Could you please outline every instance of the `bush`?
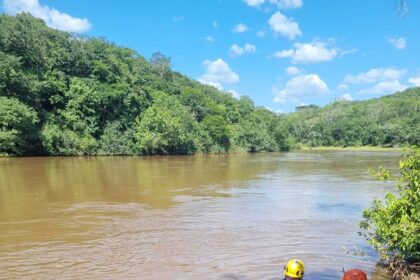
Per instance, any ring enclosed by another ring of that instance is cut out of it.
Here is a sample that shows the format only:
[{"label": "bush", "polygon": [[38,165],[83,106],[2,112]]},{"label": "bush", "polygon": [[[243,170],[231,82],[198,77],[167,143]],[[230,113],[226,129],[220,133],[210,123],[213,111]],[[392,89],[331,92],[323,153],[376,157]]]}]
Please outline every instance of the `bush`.
[{"label": "bush", "polygon": [[51,123],[47,123],[43,128],[41,134],[42,143],[44,148],[49,155],[95,155],[97,152],[98,144],[95,138],[93,138],[89,133],[82,134],[69,129],[64,129],[57,125]]},{"label": "bush", "polygon": [[0,154],[13,155],[17,155],[32,154],[32,150],[38,141],[38,137],[36,129],[36,125],[38,122],[38,118],[36,112],[30,107],[14,98],[9,98],[0,96]]},{"label": "bush", "polygon": [[[360,224],[365,236],[370,244],[379,252],[382,260],[391,263],[396,262],[403,263],[407,266],[420,261],[420,151],[418,148],[414,154],[409,155],[404,159],[400,161],[400,169],[401,177],[395,178],[397,182],[397,194],[387,193],[384,202],[377,199],[374,200],[370,208],[364,210],[363,215],[363,220]],[[388,171],[381,169],[377,175],[384,180],[392,178]]]},{"label": "bush", "polygon": [[104,155],[130,155],[135,153],[134,148],[134,130],[130,128],[125,130],[120,122],[115,121],[107,124],[101,137],[99,143],[100,147],[99,154]]},{"label": "bush", "polygon": [[197,123],[191,114],[173,97],[167,96],[164,94],[158,93],[156,97],[156,103],[151,106],[142,114],[137,118],[135,136],[137,141],[136,145],[139,151],[143,154],[150,155],[159,154],[163,155],[172,154],[194,154],[198,147],[197,143],[198,127]]}]

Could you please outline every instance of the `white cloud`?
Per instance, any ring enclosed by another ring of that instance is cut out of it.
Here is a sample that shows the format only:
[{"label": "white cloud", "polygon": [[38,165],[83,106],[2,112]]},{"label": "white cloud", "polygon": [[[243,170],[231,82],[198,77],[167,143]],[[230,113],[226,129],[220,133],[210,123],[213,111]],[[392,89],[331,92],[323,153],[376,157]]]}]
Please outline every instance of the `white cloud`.
[{"label": "white cloud", "polygon": [[173,18],[174,22],[179,22],[184,20],[185,18],[182,16],[176,16]]},{"label": "white cloud", "polygon": [[341,91],[347,90],[348,89],[348,85],[346,84],[342,83],[338,85],[337,89]]},{"label": "white cloud", "polygon": [[294,66],[291,66],[286,68],[286,73],[291,76],[300,75],[302,72],[299,68]]},{"label": "white cloud", "polygon": [[343,94],[337,99],[341,100],[348,101],[353,101],[353,99],[351,95],[352,94],[346,93],[344,94]]},{"label": "white cloud", "polygon": [[377,84],[370,88],[364,89],[358,93],[362,94],[367,94],[384,95],[393,93],[404,90],[408,87],[406,85],[402,85],[398,80],[392,80],[390,81],[385,81],[377,83]]},{"label": "white cloud", "polygon": [[300,43],[294,44],[295,49],[284,50],[275,53],[274,56],[278,58],[291,58],[293,63],[301,63],[306,64],[311,63],[315,63],[327,61],[331,61],[333,59],[339,54],[340,50],[336,48],[328,48],[327,44],[323,42],[319,41],[315,41],[311,43],[301,44]]},{"label": "white cloud", "polygon": [[286,16],[279,12],[274,13],[269,20],[269,24],[271,28],[274,32],[286,37],[290,39],[294,39],[298,36],[302,36],[302,33],[297,22],[296,22],[292,19],[287,18]]},{"label": "white cloud", "polygon": [[264,14],[267,14],[272,12],[272,9],[267,7],[262,10]]},{"label": "white cloud", "polygon": [[303,6],[303,1],[301,0],[269,0],[270,3],[276,5],[278,8],[283,9],[295,8],[299,8]]},{"label": "white cloud", "polygon": [[249,43],[247,43],[243,46],[245,47],[241,47],[236,44],[232,45],[230,49],[230,54],[233,56],[240,56],[247,53],[255,53],[256,51],[256,46]]},{"label": "white cloud", "polygon": [[231,55],[235,56],[239,56],[245,53],[244,49],[235,44],[231,46],[230,51]]},{"label": "white cloud", "polygon": [[79,18],[73,17],[65,13],[60,12],[57,10],[46,5],[42,6],[41,5],[38,0],[3,0],[3,6],[5,12],[13,15],[22,12],[26,12],[30,13],[34,16],[43,19],[47,25],[53,28],[65,31],[72,32],[80,33],[87,32],[91,27],[91,25],[87,18]]},{"label": "white cloud", "polygon": [[215,21],[214,20],[213,25],[214,28],[218,28],[218,23],[219,22]]},{"label": "white cloud", "polygon": [[264,4],[265,0],[244,0],[245,3],[249,6],[253,7],[257,7],[263,4]]},{"label": "white cloud", "polygon": [[242,0],[249,6],[258,8],[267,2],[270,4],[275,5],[278,9],[282,9],[301,8],[303,5],[303,0],[254,0]]},{"label": "white cloud", "polygon": [[406,38],[401,37],[399,38],[389,38],[388,40],[391,44],[394,47],[401,50],[401,49],[405,49],[406,45]]},{"label": "white cloud", "polygon": [[408,80],[409,82],[417,87],[419,87],[420,85],[420,75],[416,77],[414,76],[415,77],[410,77]]},{"label": "white cloud", "polygon": [[238,24],[234,27],[232,31],[235,33],[242,33],[250,29],[244,24],[240,23]]},{"label": "white cloud", "polygon": [[309,75],[304,75],[292,77],[286,84],[285,88],[278,90],[275,88],[273,89],[277,96],[274,98],[274,102],[281,103],[285,103],[290,100],[294,102],[298,102],[302,98],[319,96],[325,94],[329,93],[329,89],[327,85],[318,75],[314,74],[307,74]]},{"label": "white cloud", "polygon": [[349,85],[365,85],[374,84],[370,86],[365,88],[358,91],[359,94],[363,94],[384,95],[393,93],[407,89],[407,85],[401,84],[400,79],[406,74],[406,70],[404,70],[393,68],[373,68],[366,72],[355,75],[347,75],[344,80],[342,84]]},{"label": "white cloud", "polygon": [[347,50],[338,49],[340,57],[341,56],[343,56],[355,53],[359,50],[357,48],[353,48],[351,49],[345,49]]},{"label": "white cloud", "polygon": [[276,52],[274,55],[274,57],[279,58],[289,58],[294,56],[294,50],[290,49],[289,50],[285,50]]},{"label": "white cloud", "polygon": [[201,83],[211,85],[223,90],[222,83],[237,83],[239,80],[239,76],[229,68],[228,64],[220,58],[213,61],[207,60],[202,63],[206,70],[205,74],[198,79]]},{"label": "white cloud", "polygon": [[206,43],[210,43],[214,42],[214,41],[213,37],[209,36],[208,36],[204,38],[204,40]]},{"label": "white cloud", "polygon": [[259,30],[256,34],[257,37],[262,38],[266,36],[266,32],[263,30]]},{"label": "white cloud", "polygon": [[373,83],[382,82],[382,81],[399,80],[406,72],[405,70],[401,70],[393,68],[375,68],[371,69],[365,73],[361,73],[355,76],[351,75],[347,75],[344,80],[344,83],[349,84]]}]

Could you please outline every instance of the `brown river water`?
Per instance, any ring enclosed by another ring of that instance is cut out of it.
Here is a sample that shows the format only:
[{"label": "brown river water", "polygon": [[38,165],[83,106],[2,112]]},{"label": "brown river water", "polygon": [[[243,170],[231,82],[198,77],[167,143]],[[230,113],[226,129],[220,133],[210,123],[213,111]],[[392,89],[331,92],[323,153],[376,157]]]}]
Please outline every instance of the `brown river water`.
[{"label": "brown river water", "polygon": [[341,279],[343,269],[361,268],[368,272],[369,279],[382,280],[390,278],[374,266],[379,258],[358,233],[362,211],[374,197],[383,197],[385,192],[393,189],[393,184],[374,181],[368,173],[368,168],[387,167],[395,171],[401,154],[381,152],[309,152],[303,152],[171,157],[82,157],[0,158],[0,279],[250,279],[282,279],[282,268],[289,258],[301,258],[306,264],[306,279],[320,280]]}]

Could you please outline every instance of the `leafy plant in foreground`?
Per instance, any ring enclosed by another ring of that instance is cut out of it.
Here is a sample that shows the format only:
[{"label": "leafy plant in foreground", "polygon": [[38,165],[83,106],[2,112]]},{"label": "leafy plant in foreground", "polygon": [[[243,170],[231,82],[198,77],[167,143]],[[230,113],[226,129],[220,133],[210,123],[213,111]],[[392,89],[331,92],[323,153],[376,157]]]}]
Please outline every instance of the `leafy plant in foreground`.
[{"label": "leafy plant in foreground", "polygon": [[[404,159],[400,161],[400,169],[401,177],[395,178],[397,182],[397,193],[387,193],[384,202],[377,199],[374,200],[370,208],[364,210],[363,215],[363,220],[360,224],[365,236],[370,244],[379,252],[382,260],[390,264],[392,269],[393,264],[398,263],[402,263],[403,267],[408,267],[418,273],[418,264],[420,260],[420,151],[418,148],[413,154],[409,155]],[[382,169],[378,174],[379,179],[388,179],[392,177],[386,170]]]}]

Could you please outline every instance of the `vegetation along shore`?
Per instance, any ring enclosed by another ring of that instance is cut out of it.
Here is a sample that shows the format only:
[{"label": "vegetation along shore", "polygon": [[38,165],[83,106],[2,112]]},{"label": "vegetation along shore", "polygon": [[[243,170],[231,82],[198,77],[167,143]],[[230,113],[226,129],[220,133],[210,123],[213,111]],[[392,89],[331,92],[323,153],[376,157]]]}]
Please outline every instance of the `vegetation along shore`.
[{"label": "vegetation along shore", "polygon": [[394,279],[404,279],[411,280],[420,279],[420,149],[416,148],[415,150],[407,154],[400,162],[400,176],[394,176],[388,171],[384,169],[380,169],[375,175],[379,180],[394,180],[396,183],[396,188],[394,192],[386,193],[384,202],[378,199],[374,200],[370,208],[364,210],[363,215],[364,219],[360,224],[364,235],[372,246],[379,252],[383,266],[384,265],[392,271]]},{"label": "vegetation along shore", "polygon": [[[147,59],[132,49],[121,47],[102,39],[81,36],[49,28],[44,22],[26,12],[14,16],[0,15],[0,156],[89,155],[190,155],[198,153],[258,152],[287,151],[293,149],[316,150],[375,151],[403,151],[407,147],[420,146],[420,87],[412,88],[383,97],[364,101],[337,99],[323,107],[312,105],[298,106],[294,113],[282,114],[255,105],[249,97],[234,98],[230,93],[202,83],[172,70],[171,59],[158,52]],[[364,235],[394,273],[395,278],[418,277],[420,253],[420,163],[418,149],[413,148],[400,164],[401,176],[395,179],[383,169],[376,175],[383,179],[393,179],[397,181],[396,194],[386,194],[385,203],[375,199],[371,208],[365,210],[361,225]]]},{"label": "vegetation along shore", "polygon": [[83,37],[52,29],[46,26],[44,22],[24,12],[15,16],[0,15],[0,154],[16,156],[39,155],[145,155],[211,153],[242,151],[254,152],[269,151],[283,151],[302,146],[314,147],[325,146],[332,147],[363,146],[386,147],[420,145],[420,88],[414,88],[385,97],[363,101],[336,100],[322,108],[312,105],[297,107],[295,113],[279,114],[255,105],[251,99],[245,96],[236,99],[230,94],[200,83],[172,70],[170,58],[156,52],[149,60],[130,49],[117,46],[101,39]]}]

